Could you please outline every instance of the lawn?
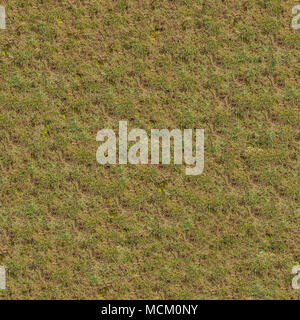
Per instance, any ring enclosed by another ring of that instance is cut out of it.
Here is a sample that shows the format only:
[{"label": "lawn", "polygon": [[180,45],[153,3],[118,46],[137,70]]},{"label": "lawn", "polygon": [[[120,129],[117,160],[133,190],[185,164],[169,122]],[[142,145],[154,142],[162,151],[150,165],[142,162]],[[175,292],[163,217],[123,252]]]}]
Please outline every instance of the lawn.
[{"label": "lawn", "polygon": [[[97,0],[2,0],[0,4],[6,7],[6,30],[0,30],[0,264],[7,268],[7,289],[0,291],[1,299],[300,299],[300,292],[291,287],[293,265],[300,265],[299,147],[300,127],[300,31],[291,29],[292,8],[300,2],[296,0],[142,0],[101,1]],[[127,121],[129,129],[140,128],[148,132],[154,128],[205,129],[205,164],[203,174],[195,176],[185,175],[185,165],[100,165],[96,160],[96,151],[100,144],[96,139],[97,132],[105,127],[117,130],[121,120]]]}]

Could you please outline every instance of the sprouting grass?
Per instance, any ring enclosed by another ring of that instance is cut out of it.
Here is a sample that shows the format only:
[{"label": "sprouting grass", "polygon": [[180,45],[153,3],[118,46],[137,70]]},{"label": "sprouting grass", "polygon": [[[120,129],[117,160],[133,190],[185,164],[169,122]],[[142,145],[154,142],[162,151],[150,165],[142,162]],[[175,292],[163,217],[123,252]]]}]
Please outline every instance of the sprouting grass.
[{"label": "sprouting grass", "polygon": [[[137,1],[133,0],[104,1],[2,0],[8,17],[6,30],[0,30],[0,263],[8,269],[7,289],[0,292],[2,299],[157,299],[299,299],[299,293],[291,287],[291,268],[300,263],[299,164],[300,32],[291,28],[291,8],[298,3],[291,0],[218,1],[210,0]],[[103,128],[117,128],[119,120],[127,120],[131,128],[205,128],[205,168],[202,176],[185,176],[183,168],[176,166],[101,166],[96,161],[96,132]]]}]

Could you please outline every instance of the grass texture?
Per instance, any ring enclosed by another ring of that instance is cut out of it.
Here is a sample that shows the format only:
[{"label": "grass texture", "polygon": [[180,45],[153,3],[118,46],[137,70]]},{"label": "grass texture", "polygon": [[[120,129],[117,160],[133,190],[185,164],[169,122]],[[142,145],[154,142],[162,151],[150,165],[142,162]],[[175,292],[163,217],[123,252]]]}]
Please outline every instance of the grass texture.
[{"label": "grass texture", "polygon": [[[300,299],[300,293],[291,287],[291,268],[300,263],[299,159],[300,116],[300,30],[291,29],[292,9],[300,1],[278,0],[151,0],[120,0],[116,1],[82,0],[1,0],[7,12],[7,30],[0,30],[0,264],[7,267],[7,289],[0,291],[1,299]],[[100,165],[96,162],[97,132],[104,128],[118,129],[119,120],[128,121],[129,129],[142,128],[148,131],[154,128],[205,128],[205,167],[202,176],[185,176],[185,166],[171,165]]]}]

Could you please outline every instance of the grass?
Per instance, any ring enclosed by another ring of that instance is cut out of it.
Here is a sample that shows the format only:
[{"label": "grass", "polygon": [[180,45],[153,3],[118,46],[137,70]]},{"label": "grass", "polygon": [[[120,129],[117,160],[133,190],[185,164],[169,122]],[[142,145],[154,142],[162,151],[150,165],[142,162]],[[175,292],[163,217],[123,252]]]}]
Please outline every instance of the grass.
[{"label": "grass", "polygon": [[[0,299],[299,299],[299,292],[291,287],[292,267],[300,263],[300,245],[299,178],[300,32],[291,28],[291,8],[299,3],[291,0],[216,1],[210,0],[136,1],[132,0],[100,1],[1,0],[7,11],[7,29],[0,32],[0,264],[7,267],[7,289],[0,292]],[[96,133],[103,128],[117,129],[119,120],[127,120],[130,128],[205,128],[205,167],[202,176],[185,176],[184,166],[149,165],[145,166],[99,165],[96,161]]]}]

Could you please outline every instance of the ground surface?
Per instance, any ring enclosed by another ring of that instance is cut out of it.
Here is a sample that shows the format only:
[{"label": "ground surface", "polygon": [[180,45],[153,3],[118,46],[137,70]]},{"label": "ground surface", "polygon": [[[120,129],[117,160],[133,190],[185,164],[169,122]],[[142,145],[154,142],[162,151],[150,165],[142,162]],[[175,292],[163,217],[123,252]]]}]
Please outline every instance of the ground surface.
[{"label": "ground surface", "polygon": [[[300,263],[299,158],[300,53],[300,31],[291,29],[292,9],[300,1],[258,0],[241,1],[189,0],[139,1],[133,0],[105,1],[1,0],[7,11],[7,30],[0,30],[0,263],[8,269],[7,289],[0,292],[1,299],[139,299],[143,298],[182,299],[299,299],[299,292],[291,288],[291,268]],[[96,133],[103,128],[118,129],[118,120],[127,120],[130,128],[205,128],[205,168],[202,176],[185,176],[184,166],[119,166],[101,166],[96,161]]]}]

